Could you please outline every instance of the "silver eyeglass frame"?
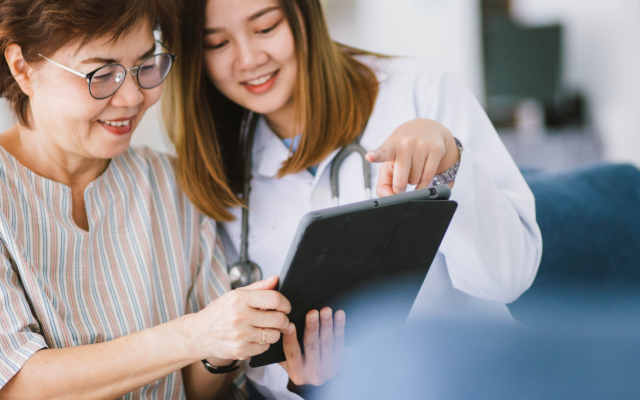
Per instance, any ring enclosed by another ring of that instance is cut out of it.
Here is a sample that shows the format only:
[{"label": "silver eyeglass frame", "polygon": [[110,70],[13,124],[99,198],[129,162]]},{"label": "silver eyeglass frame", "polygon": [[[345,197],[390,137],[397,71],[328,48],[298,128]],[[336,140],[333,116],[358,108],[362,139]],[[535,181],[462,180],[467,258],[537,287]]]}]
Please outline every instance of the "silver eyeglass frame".
[{"label": "silver eyeglass frame", "polygon": [[[87,79],[89,92],[94,99],[103,100],[112,96],[120,89],[126,78],[128,72],[130,72],[135,78],[137,85],[141,88],[147,90],[158,86],[165,80],[172,68],[174,63],[177,58],[177,55],[170,53],[161,53],[155,54],[147,58],[138,66],[134,66],[128,69],[120,64],[116,63],[104,65],[86,74],[80,72],[58,63],[39,53],[38,55],[56,66],[76,75],[83,78]],[[142,65],[143,65],[150,59],[161,55],[169,55],[172,59],[172,63],[166,76],[157,84],[151,87],[145,87],[140,84],[138,73]],[[96,97],[91,91],[91,82],[96,73],[104,68],[110,67],[113,66],[117,66],[122,67],[125,71],[124,75],[120,81],[118,87],[110,95],[103,97]]]}]

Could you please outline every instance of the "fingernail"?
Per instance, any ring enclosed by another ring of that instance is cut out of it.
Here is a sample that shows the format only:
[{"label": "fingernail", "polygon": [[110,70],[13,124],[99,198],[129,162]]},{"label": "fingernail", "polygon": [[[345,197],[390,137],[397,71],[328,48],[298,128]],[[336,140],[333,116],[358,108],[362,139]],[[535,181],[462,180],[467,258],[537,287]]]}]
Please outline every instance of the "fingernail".
[{"label": "fingernail", "polygon": [[339,321],[343,321],[345,319],[345,315],[344,311],[339,311],[338,313],[337,311],[335,318]]},{"label": "fingernail", "polygon": [[293,334],[294,330],[294,328],[295,328],[293,323],[290,323],[286,331],[287,334],[289,335]]},{"label": "fingernail", "polygon": [[318,321],[318,313],[313,312],[309,317],[309,321],[310,323],[314,323]]},{"label": "fingernail", "polygon": [[323,320],[328,320],[330,319],[332,314],[331,311],[328,310],[324,310],[321,315]]}]

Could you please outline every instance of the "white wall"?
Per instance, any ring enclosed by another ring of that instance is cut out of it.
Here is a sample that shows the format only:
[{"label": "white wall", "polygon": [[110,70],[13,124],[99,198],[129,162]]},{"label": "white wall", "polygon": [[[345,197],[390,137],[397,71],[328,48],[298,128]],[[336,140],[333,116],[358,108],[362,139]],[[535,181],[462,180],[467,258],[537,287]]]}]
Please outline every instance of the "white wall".
[{"label": "white wall", "polygon": [[10,109],[7,102],[4,98],[0,98],[0,133],[5,131],[14,124],[14,119],[13,114]]},{"label": "white wall", "polygon": [[164,126],[161,119],[161,107],[159,102],[148,110],[140,124],[133,135],[132,144],[143,144],[160,151],[167,152],[171,147],[167,139],[163,132]]},{"label": "white wall", "polygon": [[538,24],[561,22],[565,27],[565,62],[564,81],[570,87],[579,88],[587,94],[594,124],[603,141],[606,158],[610,160],[631,162],[640,166],[640,0],[610,0],[606,1],[586,0],[512,0],[514,16],[525,23]]},{"label": "white wall", "polygon": [[424,57],[436,60],[455,72],[480,100],[484,99],[479,1],[475,0],[325,0],[324,3],[331,33],[334,39],[349,45],[385,54]]}]

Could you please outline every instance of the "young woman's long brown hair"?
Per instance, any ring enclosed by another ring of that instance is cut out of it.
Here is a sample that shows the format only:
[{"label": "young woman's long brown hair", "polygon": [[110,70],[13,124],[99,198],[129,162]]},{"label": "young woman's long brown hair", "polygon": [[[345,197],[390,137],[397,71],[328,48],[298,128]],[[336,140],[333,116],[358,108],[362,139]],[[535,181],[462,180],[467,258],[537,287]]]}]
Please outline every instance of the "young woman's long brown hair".
[{"label": "young woman's long brown hair", "polygon": [[[219,221],[226,221],[232,218],[226,208],[241,205],[235,194],[242,190],[244,166],[240,129],[247,110],[227,99],[213,86],[206,75],[204,65],[204,37],[206,0],[184,0],[177,51],[179,56],[174,74],[170,76],[163,111],[168,132],[178,154],[178,174],[184,189],[194,203],[202,212]],[[373,110],[378,90],[378,81],[373,71],[352,56],[368,53],[341,45],[331,40],[319,0],[278,0],[294,36],[298,68],[295,96],[296,125],[303,134],[298,148],[283,165],[279,172],[279,176],[295,173],[317,164],[335,150],[353,141],[364,129]]]}]

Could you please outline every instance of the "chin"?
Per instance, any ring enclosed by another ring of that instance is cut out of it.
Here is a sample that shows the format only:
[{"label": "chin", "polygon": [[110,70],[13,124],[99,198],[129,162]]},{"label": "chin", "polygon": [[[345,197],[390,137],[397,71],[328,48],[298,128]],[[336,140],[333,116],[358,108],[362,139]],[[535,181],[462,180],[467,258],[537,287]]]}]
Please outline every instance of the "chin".
[{"label": "chin", "polygon": [[91,152],[94,157],[102,159],[112,159],[124,154],[128,149],[130,145],[130,140],[127,140],[120,143],[106,142],[101,143],[94,147],[94,151]]},{"label": "chin", "polygon": [[256,113],[266,115],[279,111],[287,105],[288,100],[281,97],[271,96],[264,96],[266,97],[256,100],[247,102],[246,108]]}]

